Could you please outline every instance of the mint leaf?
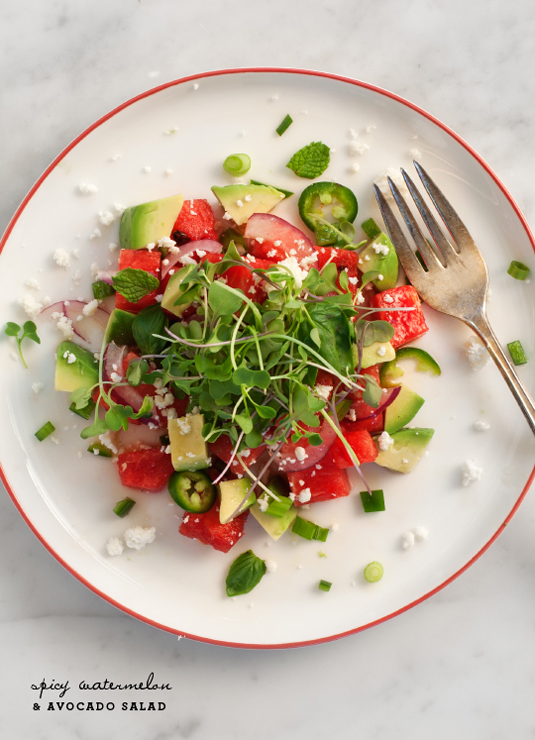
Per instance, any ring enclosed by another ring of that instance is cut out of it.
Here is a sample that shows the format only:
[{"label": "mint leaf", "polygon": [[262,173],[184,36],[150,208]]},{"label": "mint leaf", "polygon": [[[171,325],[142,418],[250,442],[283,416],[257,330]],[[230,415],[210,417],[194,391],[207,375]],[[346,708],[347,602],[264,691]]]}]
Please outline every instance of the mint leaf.
[{"label": "mint leaf", "polygon": [[266,572],[267,568],[264,560],[258,558],[250,549],[239,556],[231,565],[226,581],[226,592],[228,597],[249,593],[260,581]]},{"label": "mint leaf", "polygon": [[120,271],[112,279],[115,290],[132,303],[137,303],[140,299],[154,290],[159,287],[159,280],[155,276],[144,270],[129,267]]},{"label": "mint leaf", "polygon": [[329,147],[321,142],[314,142],[304,147],[294,154],[286,166],[294,172],[297,176],[312,179],[319,177],[327,168],[330,162],[330,151]]}]

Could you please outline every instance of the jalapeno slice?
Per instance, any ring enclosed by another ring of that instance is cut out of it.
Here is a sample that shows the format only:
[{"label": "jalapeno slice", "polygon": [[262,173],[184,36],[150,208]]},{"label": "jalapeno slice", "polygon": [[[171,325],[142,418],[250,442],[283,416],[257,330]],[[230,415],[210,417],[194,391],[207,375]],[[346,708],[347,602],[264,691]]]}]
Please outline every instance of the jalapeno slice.
[{"label": "jalapeno slice", "polygon": [[[324,226],[324,231],[329,228],[317,221],[316,215],[329,221],[328,214],[332,217],[332,223],[347,221],[351,223],[355,220],[358,210],[358,203],[355,195],[350,189],[338,183],[325,181],[311,184],[302,192],[298,203],[299,213],[304,223],[314,232]],[[329,211],[324,211],[325,206],[329,207]]]},{"label": "jalapeno slice", "polygon": [[169,479],[168,490],[174,501],[181,507],[187,511],[198,513],[202,513],[208,511],[214,503],[216,498],[216,490],[207,474],[201,471],[183,471],[173,473]]}]

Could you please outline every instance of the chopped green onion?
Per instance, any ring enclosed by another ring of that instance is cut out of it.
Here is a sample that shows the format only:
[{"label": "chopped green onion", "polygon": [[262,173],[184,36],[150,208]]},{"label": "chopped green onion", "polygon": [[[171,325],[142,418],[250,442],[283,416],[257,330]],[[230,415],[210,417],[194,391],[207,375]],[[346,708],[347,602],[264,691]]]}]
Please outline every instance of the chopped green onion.
[{"label": "chopped green onion", "polygon": [[87,420],[91,417],[96,404],[91,398],[87,404],[87,405],[80,409],[76,409],[76,404],[73,402],[69,407],[70,411],[71,411],[83,418]]},{"label": "chopped green onion", "polygon": [[512,360],[515,366],[526,364],[528,360],[520,340],[515,341],[507,344],[508,349],[510,353]]},{"label": "chopped green onion", "polygon": [[113,454],[111,450],[100,442],[96,442],[89,445],[87,451],[97,456],[101,456],[109,458],[113,457]]},{"label": "chopped green onion", "polygon": [[377,490],[372,490],[371,494],[367,491],[360,492],[363,508],[366,513],[385,511],[384,494],[382,488]]},{"label": "chopped green onion", "polygon": [[223,164],[224,170],[229,174],[236,177],[241,176],[248,172],[251,166],[251,159],[247,154],[241,153],[228,155]]},{"label": "chopped green onion", "polygon": [[314,523],[297,516],[292,527],[292,532],[308,540],[315,540],[325,542],[329,533],[329,529],[320,527]]},{"label": "chopped green onion", "polygon": [[376,561],[370,563],[365,567],[364,572],[364,576],[366,580],[371,583],[379,582],[383,576],[384,570],[382,564]]},{"label": "chopped green onion", "polygon": [[293,120],[289,114],[287,114],[281,123],[277,128],[276,131],[279,136],[283,136],[282,135],[289,127],[293,122]]},{"label": "chopped green onion", "polygon": [[55,426],[50,422],[48,422],[40,428],[35,434],[36,438],[40,441],[42,441],[55,431]]},{"label": "chopped green onion", "polygon": [[114,513],[121,518],[127,515],[132,509],[136,502],[128,497],[117,503],[113,510]]},{"label": "chopped green onion", "polygon": [[113,286],[103,281],[100,280],[93,283],[92,286],[93,295],[95,299],[101,300],[105,298],[114,294],[115,290]]},{"label": "chopped green onion", "polygon": [[332,583],[324,580],[320,580],[318,587],[320,591],[321,590],[327,592],[329,592],[332,586]]},{"label": "chopped green onion", "polygon": [[507,271],[509,275],[518,280],[525,280],[529,274],[530,271],[528,267],[522,263],[518,261],[512,261]]},{"label": "chopped green onion", "polygon": [[266,509],[265,513],[272,516],[280,518],[284,516],[292,506],[292,501],[287,497],[281,497],[279,501],[272,501]]},{"label": "chopped green onion", "polygon": [[272,186],[262,182],[255,180],[251,179],[250,182],[251,185],[260,185],[268,187],[272,187],[277,190],[281,193],[284,194],[285,198],[287,198],[295,194],[291,191],[286,190],[277,186]]},{"label": "chopped green onion", "polygon": [[383,232],[381,230],[373,218],[371,218],[362,223],[362,228],[365,233],[369,239],[374,239]]}]

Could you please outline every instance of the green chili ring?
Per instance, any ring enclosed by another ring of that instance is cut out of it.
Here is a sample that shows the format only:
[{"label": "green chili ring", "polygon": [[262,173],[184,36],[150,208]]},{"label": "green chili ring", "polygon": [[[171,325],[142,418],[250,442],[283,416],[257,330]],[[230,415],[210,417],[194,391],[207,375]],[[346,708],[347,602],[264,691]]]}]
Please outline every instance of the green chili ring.
[{"label": "green chili ring", "polygon": [[[347,221],[351,223],[355,220],[358,212],[358,204],[356,196],[350,189],[338,183],[325,181],[311,184],[302,192],[298,202],[298,208],[302,221],[314,232],[319,225],[314,216],[314,211],[318,209],[318,215],[323,210],[322,206],[331,204],[333,208],[332,215],[336,222]],[[320,206],[316,207],[317,200],[319,200]]]},{"label": "green chili ring", "polygon": [[216,489],[207,474],[201,471],[182,471],[173,473],[170,478],[168,484],[168,491],[173,500],[182,508],[187,511],[195,513],[202,513],[208,511],[214,503],[216,498]]}]

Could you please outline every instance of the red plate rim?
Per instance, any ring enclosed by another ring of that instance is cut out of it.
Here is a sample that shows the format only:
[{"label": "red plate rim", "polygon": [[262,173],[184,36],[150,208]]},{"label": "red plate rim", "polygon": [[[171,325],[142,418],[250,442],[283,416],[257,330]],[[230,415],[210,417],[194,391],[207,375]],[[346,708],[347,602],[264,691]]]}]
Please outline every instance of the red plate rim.
[{"label": "red plate rim", "polygon": [[[121,111],[138,101],[168,88],[191,81],[223,75],[251,73],[280,73],[321,77],[343,82],[372,91],[396,101],[415,111],[442,129],[470,153],[490,176],[507,199],[521,223],[535,253],[535,240],[528,224],[520,209],[504,185],[479,154],[451,129],[439,120],[418,106],[399,96],[375,85],[344,76],[319,71],[295,68],[263,67],[244,67],[203,72],[167,82],[129,99],[99,119],[80,134],[53,160],[26,195],[8,225],[0,243],[1,253],[15,225],[33,196],[49,175],[72,149],[94,130]],[[535,477],[535,466],[518,498],[509,514],[484,546],[461,568],[437,587],[397,610],[381,618],[351,630],[308,641],[264,645],[227,642],[185,633],[152,620],[130,609],[99,590],[61,558],[39,533],[22,508],[10,484],[0,462],[0,477],[17,509],[30,528],[43,545],[62,566],[88,588],[115,607],[147,624],[182,637],[210,644],[245,649],[280,649],[312,646],[336,640],[365,630],[382,623],[416,606],[440,591],[456,579],[481,557],[503,531],[521,504]]]}]

